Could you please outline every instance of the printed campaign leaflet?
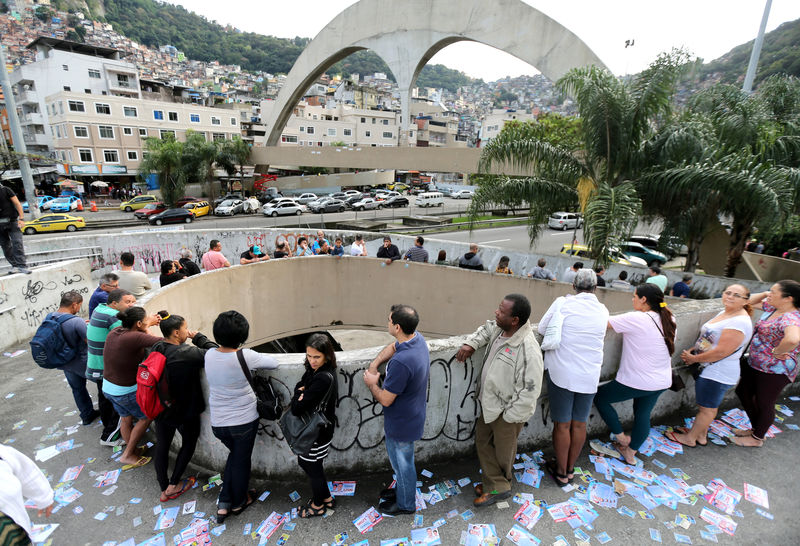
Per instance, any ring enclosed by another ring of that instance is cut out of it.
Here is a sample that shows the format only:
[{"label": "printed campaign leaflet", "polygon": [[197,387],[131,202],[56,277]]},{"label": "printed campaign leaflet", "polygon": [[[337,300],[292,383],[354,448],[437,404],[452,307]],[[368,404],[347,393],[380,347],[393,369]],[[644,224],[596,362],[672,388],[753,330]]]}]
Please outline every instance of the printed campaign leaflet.
[{"label": "printed campaign leaflet", "polygon": [[618,499],[613,489],[610,485],[600,482],[592,482],[587,489],[588,500],[600,506],[608,508],[616,508]]},{"label": "printed campaign leaflet", "polygon": [[154,528],[157,531],[166,529],[171,527],[175,524],[180,508],[179,506],[163,509],[160,513]]},{"label": "printed campaign leaflet", "polygon": [[355,496],[356,485],[356,481],[334,481],[328,483],[330,491],[333,496]]},{"label": "printed campaign leaflet", "polygon": [[433,546],[441,544],[438,528],[434,527],[426,527],[428,528],[413,529],[411,532],[411,537],[412,545],[429,546]]},{"label": "printed campaign leaflet", "polygon": [[516,513],[514,519],[527,529],[531,529],[539,520],[542,514],[542,509],[531,501],[525,501],[524,503]]},{"label": "printed campaign leaflet", "polygon": [[505,537],[517,546],[538,546],[541,544],[541,540],[534,536],[533,534],[515,524]]},{"label": "printed campaign leaflet", "polygon": [[729,487],[720,479],[715,479],[710,481],[707,487],[710,492],[702,497],[710,504],[726,514],[732,514],[736,506],[742,497],[741,493],[734,490]]},{"label": "printed campaign leaflet", "polygon": [[498,544],[499,540],[497,536],[496,529],[494,524],[469,524],[468,529],[462,536],[464,546],[484,546],[487,544]]},{"label": "printed campaign leaflet", "polygon": [[700,519],[723,530],[723,531],[732,536],[736,531],[736,527],[738,524],[729,516],[719,514],[704,506],[702,510],[700,510]]},{"label": "printed campaign leaflet", "polygon": [[519,482],[539,489],[544,472],[533,466],[531,467],[526,467],[523,471],[514,473],[515,477]]},{"label": "printed campaign leaflet", "polygon": [[273,511],[258,527],[255,532],[256,535],[263,538],[269,539],[283,522],[285,519],[283,515]]},{"label": "printed campaign leaflet", "polygon": [[376,524],[382,520],[382,515],[373,507],[371,507],[354,520],[353,523],[362,534],[372,529]]},{"label": "printed campaign leaflet", "polygon": [[769,509],[769,503],[767,491],[751,484],[744,483],[744,495],[745,499],[764,508]]}]

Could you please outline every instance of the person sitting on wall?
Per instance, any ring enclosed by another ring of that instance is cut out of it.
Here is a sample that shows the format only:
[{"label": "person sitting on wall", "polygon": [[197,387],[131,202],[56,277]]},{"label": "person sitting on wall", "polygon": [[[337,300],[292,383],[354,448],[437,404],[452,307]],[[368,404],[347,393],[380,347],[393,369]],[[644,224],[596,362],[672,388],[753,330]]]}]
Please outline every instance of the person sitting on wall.
[{"label": "person sitting on wall", "polygon": [[281,241],[281,242],[277,244],[276,249],[273,255],[273,257],[277,259],[281,258],[292,257],[291,249],[285,241]]},{"label": "person sitting on wall", "polygon": [[180,270],[187,276],[191,276],[196,275],[201,273],[199,266],[192,260],[192,252],[187,248],[185,248],[180,251],[180,258],[178,261],[180,266]]},{"label": "person sitting on wall", "polygon": [[350,250],[350,256],[368,256],[365,243],[363,239],[363,235],[359,234],[360,235],[356,235],[355,240],[351,245]]},{"label": "person sitting on wall", "polygon": [[330,254],[335,256],[342,257],[344,254],[343,242],[341,238],[337,237],[335,241],[334,247],[330,250]]},{"label": "person sitting on wall", "polygon": [[415,262],[428,263],[428,253],[424,246],[424,239],[422,236],[418,236],[415,241],[415,245],[407,250],[404,259]]},{"label": "person sitting on wall", "polygon": [[309,246],[307,238],[302,236],[297,239],[297,257],[303,257],[314,256],[313,252]]},{"label": "person sitting on wall", "polygon": [[270,258],[264,253],[259,245],[254,245],[240,255],[240,264],[243,265],[269,260]]},{"label": "person sitting on wall", "polygon": [[674,297],[688,298],[691,292],[691,288],[690,286],[693,279],[693,275],[691,273],[687,273],[682,276],[682,281],[676,282],[673,286],[669,294]]},{"label": "person sitting on wall", "polygon": [[660,288],[662,292],[666,292],[666,288],[668,281],[667,277],[663,274],[661,268],[655,264],[649,267],[649,275],[646,281],[646,283],[654,284]]},{"label": "person sitting on wall", "polygon": [[219,240],[214,239],[210,241],[209,250],[203,254],[201,261],[203,267],[207,272],[225,267],[231,267],[230,263],[221,251],[222,246]]},{"label": "person sitting on wall", "polygon": [[387,235],[388,236],[384,236],[383,243],[382,247],[378,249],[377,253],[377,257],[385,259],[385,263],[388,265],[397,260],[401,258],[401,256],[398,247],[391,242],[391,238]]},{"label": "person sitting on wall", "polygon": [[537,263],[537,266],[534,267],[528,275],[528,277],[536,279],[548,280],[555,281],[557,276],[550,270],[545,267],[547,263],[545,258],[540,258]]},{"label": "person sitting on wall", "polygon": [[459,258],[458,267],[461,268],[482,271],[485,269],[482,261],[478,254],[479,246],[475,243],[470,243],[469,247],[469,251]]},{"label": "person sitting on wall", "polygon": [[179,263],[172,260],[166,260],[161,263],[161,272],[159,280],[161,287],[163,287],[181,280],[187,276],[183,272],[179,271]]},{"label": "person sitting on wall", "polygon": [[509,267],[510,258],[507,256],[502,256],[496,268],[495,273],[510,275],[513,275],[513,271]]},{"label": "person sitting on wall", "polygon": [[610,288],[622,290],[627,291],[631,291],[633,287],[627,280],[628,276],[627,272],[623,270],[619,274],[618,278],[613,280],[610,284]]}]

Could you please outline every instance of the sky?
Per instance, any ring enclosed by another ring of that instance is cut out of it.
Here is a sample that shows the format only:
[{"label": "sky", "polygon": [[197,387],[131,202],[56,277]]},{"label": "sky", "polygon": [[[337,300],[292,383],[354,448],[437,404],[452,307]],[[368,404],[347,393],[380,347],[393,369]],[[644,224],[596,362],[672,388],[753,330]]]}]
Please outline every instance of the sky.
[{"label": "sky", "polygon": [[[684,47],[691,53],[707,62],[719,57],[735,46],[756,38],[766,0],[522,0],[559,22],[581,38],[616,75],[640,72],[661,52],[668,51],[673,47]],[[248,0],[167,0],[204,16],[223,25],[229,24],[241,30],[287,38],[315,36],[337,14],[353,4],[356,0],[305,0],[300,4],[278,0],[259,2]],[[472,77],[492,81],[503,77],[539,73],[534,67],[508,54],[485,45],[469,42],[460,42],[447,47],[432,58],[430,64],[442,64],[462,71]],[[800,0],[773,0],[766,31],[774,30],[782,23],[800,18]],[[634,47],[625,47],[626,40],[634,40]]]}]

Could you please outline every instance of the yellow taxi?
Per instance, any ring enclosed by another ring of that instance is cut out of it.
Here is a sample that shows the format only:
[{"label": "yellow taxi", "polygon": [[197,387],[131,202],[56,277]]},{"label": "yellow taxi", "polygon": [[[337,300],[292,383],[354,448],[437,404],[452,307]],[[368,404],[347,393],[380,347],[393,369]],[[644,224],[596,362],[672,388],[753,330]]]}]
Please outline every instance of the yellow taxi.
[{"label": "yellow taxi", "polygon": [[120,204],[120,210],[127,212],[131,212],[145,207],[147,205],[158,201],[157,197],[153,195],[140,195],[131,199]]},{"label": "yellow taxi", "polygon": [[187,203],[182,208],[189,210],[193,214],[195,218],[202,216],[208,215],[211,211],[209,203],[206,201],[200,201]]},{"label": "yellow taxi", "polygon": [[73,232],[86,227],[85,218],[78,216],[74,216],[66,214],[46,214],[35,220],[31,221],[25,223],[24,233],[28,235],[43,232],[67,231]]},{"label": "yellow taxi", "polygon": [[[610,258],[613,263],[624,265],[640,265],[645,266],[647,265],[645,261],[636,257],[626,255],[616,248],[610,248]],[[587,259],[591,259],[591,252],[588,246],[580,244],[564,244],[561,250],[561,254],[565,254]]]}]

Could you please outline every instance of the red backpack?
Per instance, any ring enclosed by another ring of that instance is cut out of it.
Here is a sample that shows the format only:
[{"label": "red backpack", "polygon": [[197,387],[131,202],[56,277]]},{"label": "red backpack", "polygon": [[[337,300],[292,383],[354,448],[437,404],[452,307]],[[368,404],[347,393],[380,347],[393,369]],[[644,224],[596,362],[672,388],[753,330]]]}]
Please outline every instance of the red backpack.
[{"label": "red backpack", "polygon": [[166,358],[161,352],[153,350],[138,367],[136,401],[147,418],[154,419],[171,405],[167,380],[164,373]]}]

